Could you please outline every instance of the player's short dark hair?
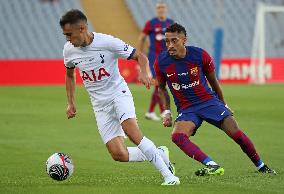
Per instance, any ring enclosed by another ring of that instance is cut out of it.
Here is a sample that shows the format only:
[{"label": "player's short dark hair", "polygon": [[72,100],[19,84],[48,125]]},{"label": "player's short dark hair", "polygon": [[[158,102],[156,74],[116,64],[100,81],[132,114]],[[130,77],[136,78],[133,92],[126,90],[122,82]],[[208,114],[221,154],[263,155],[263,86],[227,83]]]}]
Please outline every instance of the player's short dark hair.
[{"label": "player's short dark hair", "polygon": [[61,27],[62,27],[66,24],[76,24],[81,21],[83,21],[87,22],[87,18],[82,11],[81,11],[77,9],[72,9],[68,11],[61,17],[60,22],[59,22]]},{"label": "player's short dark hair", "polygon": [[166,32],[170,32],[172,33],[176,32],[179,33],[183,33],[186,37],[187,35],[187,33],[184,27],[181,25],[177,23],[175,23],[171,25],[166,28]]},{"label": "player's short dark hair", "polygon": [[166,6],[166,2],[163,0],[159,0],[155,3],[158,4],[165,4]]}]

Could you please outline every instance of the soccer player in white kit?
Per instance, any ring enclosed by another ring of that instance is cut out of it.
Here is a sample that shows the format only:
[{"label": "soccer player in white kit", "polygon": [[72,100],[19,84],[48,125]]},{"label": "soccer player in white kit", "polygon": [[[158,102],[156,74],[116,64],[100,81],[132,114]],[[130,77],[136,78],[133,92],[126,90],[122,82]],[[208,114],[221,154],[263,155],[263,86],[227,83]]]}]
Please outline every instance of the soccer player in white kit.
[{"label": "soccer player in white kit", "polygon": [[[152,141],[143,135],[139,128],[136,120],[135,109],[132,95],[125,81],[119,73],[118,64],[118,58],[124,58],[136,60],[141,69],[139,77],[141,82],[149,89],[150,87],[150,79],[147,72],[148,60],[146,56],[121,40],[109,35],[98,33],[88,31],[87,18],[80,10],[73,9],[66,12],[60,19],[60,25],[67,40],[63,50],[64,62],[66,69],[67,115],[68,119],[75,117],[76,113],[75,102],[75,72],[74,67],[78,68],[85,87],[88,91],[95,114],[100,135],[113,159],[122,162],[129,162],[150,161],[161,174],[164,179],[163,185],[176,185],[180,184],[179,178],[175,176],[173,167],[169,160],[168,149],[164,146],[157,148]],[[124,142],[125,132],[128,137],[138,147],[126,147]]]}]

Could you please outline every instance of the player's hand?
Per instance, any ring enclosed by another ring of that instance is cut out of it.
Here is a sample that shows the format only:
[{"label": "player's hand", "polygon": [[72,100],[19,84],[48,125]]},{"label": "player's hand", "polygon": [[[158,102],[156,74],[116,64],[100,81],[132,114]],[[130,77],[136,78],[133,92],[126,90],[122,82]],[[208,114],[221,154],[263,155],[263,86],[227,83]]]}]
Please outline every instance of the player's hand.
[{"label": "player's hand", "polygon": [[158,82],[156,78],[151,78],[151,85],[156,86],[158,86]]},{"label": "player's hand", "polygon": [[139,76],[138,78],[141,83],[144,84],[147,89],[150,89],[151,82],[151,78],[148,74],[147,72],[140,71]]},{"label": "player's hand", "polygon": [[163,118],[163,122],[162,122],[165,128],[166,127],[171,127],[172,125],[172,117],[171,113],[169,113],[165,114],[165,116]]},{"label": "player's hand", "polygon": [[232,114],[233,117],[234,113],[234,112],[226,103],[225,106]]},{"label": "player's hand", "polygon": [[68,104],[67,107],[66,114],[68,119],[72,118],[76,116],[76,109],[75,105],[72,105]]}]

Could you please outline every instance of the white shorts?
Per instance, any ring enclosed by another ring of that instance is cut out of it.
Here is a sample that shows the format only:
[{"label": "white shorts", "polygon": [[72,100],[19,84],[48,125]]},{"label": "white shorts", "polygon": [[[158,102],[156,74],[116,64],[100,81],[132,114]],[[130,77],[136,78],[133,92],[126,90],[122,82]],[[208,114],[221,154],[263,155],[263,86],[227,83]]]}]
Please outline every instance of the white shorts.
[{"label": "white shorts", "polygon": [[133,98],[130,92],[131,91],[127,91],[125,95],[123,95],[116,97],[114,101],[108,106],[102,110],[98,111],[95,111],[95,114],[99,132],[103,141],[105,144],[112,139],[119,136],[126,137],[126,136],[121,126],[121,123],[127,119],[132,118],[136,118],[134,102],[133,103]]}]

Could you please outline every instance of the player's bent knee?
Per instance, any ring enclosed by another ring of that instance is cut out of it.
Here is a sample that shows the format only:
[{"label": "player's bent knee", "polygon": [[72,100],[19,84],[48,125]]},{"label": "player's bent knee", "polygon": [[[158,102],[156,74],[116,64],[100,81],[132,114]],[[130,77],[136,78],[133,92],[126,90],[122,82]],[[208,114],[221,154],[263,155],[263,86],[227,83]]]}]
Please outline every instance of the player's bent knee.
[{"label": "player's bent knee", "polygon": [[223,125],[223,128],[231,128],[233,130],[240,130],[236,120],[233,118],[235,117],[229,116],[225,118],[224,118],[222,123],[221,126],[222,127]]}]

